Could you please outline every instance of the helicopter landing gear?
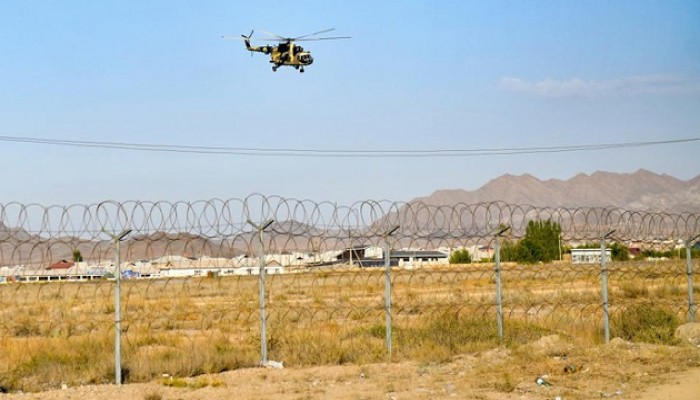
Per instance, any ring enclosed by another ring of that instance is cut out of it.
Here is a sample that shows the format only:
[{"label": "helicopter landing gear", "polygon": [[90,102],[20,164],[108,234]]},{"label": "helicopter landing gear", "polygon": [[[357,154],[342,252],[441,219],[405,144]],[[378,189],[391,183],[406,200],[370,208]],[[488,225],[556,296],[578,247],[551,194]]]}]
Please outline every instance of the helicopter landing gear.
[{"label": "helicopter landing gear", "polygon": [[273,66],[272,67],[272,71],[275,72],[276,72],[279,66],[275,65]]},{"label": "helicopter landing gear", "polygon": [[301,72],[299,73],[304,73],[304,71],[305,71],[303,67],[301,67],[299,71]]}]

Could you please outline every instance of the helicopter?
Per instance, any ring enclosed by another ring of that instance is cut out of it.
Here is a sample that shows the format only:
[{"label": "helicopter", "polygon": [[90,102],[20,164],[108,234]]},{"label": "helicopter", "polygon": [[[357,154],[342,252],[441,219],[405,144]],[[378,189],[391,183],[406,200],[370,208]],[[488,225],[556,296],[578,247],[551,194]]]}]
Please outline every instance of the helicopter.
[{"label": "helicopter", "polygon": [[293,67],[301,73],[305,71],[304,67],[312,64],[314,60],[309,51],[294,42],[346,39],[350,39],[350,36],[320,37],[313,37],[321,34],[331,32],[335,28],[331,28],[309,34],[295,37],[285,37],[272,33],[264,32],[273,37],[263,39],[271,41],[278,42],[278,45],[271,45],[255,46],[251,45],[253,31],[248,35],[241,35],[242,38],[226,36],[221,37],[225,39],[234,39],[243,40],[247,50],[251,52],[251,57],[253,52],[258,52],[271,55],[269,62],[273,64],[272,69],[273,73],[281,66],[288,66]]}]

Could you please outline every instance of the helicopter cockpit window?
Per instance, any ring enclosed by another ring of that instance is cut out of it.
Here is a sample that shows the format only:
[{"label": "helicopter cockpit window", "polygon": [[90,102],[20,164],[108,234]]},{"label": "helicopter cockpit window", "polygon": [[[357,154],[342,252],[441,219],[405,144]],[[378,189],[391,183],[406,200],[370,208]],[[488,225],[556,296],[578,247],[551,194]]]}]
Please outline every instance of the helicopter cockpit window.
[{"label": "helicopter cockpit window", "polygon": [[306,53],[300,55],[299,58],[302,63],[305,63],[310,64],[312,61],[313,60],[310,54]]},{"label": "helicopter cockpit window", "polygon": [[295,45],[294,48],[295,53],[297,53],[303,51],[303,48],[301,46],[297,45]]}]

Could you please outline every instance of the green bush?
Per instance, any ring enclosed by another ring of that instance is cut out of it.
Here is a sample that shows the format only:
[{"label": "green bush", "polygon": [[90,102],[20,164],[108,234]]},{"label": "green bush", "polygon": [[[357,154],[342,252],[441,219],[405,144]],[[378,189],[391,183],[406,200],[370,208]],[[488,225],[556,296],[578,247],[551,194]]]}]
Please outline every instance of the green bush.
[{"label": "green bush", "polygon": [[472,259],[470,254],[468,250],[464,249],[458,249],[451,253],[449,260],[449,264],[464,264],[471,263]]},{"label": "green bush", "polygon": [[611,326],[611,333],[613,337],[619,337],[623,339],[631,341],[658,344],[676,344],[674,333],[679,324],[678,317],[672,312],[663,307],[651,304],[638,304],[626,308],[613,319]]}]

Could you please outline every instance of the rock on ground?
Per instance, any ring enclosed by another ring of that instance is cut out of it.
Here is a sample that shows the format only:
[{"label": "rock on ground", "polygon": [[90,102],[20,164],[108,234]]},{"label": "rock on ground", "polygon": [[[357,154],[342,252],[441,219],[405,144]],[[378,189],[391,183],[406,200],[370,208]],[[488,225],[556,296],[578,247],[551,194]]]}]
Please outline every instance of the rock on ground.
[{"label": "rock on ground", "polygon": [[678,327],[675,332],[675,337],[689,343],[694,346],[700,346],[700,323],[687,323]]}]

